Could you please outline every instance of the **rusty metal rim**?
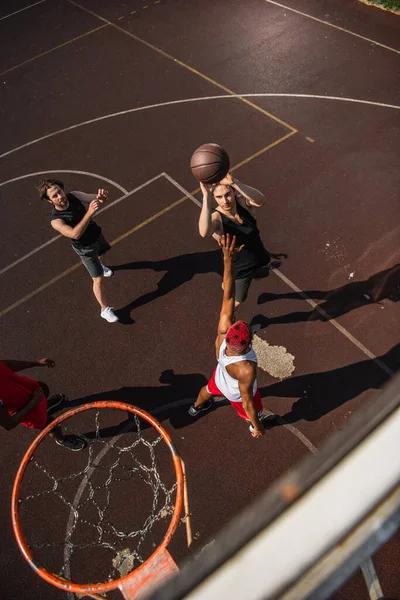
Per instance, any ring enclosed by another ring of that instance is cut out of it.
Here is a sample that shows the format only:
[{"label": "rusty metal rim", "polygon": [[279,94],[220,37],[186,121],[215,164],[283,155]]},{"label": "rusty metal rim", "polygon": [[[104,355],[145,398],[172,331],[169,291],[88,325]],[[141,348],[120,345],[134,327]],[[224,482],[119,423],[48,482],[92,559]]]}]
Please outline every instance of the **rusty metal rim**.
[{"label": "rusty metal rim", "polygon": [[[117,588],[132,577],[132,573],[139,574],[141,569],[155,558],[161,549],[167,547],[178,526],[183,503],[183,473],[181,460],[173,443],[168,433],[154,417],[140,408],[124,403],[106,400],[89,403],[69,410],[58,417],[37,436],[24,455],[14,481],[11,502],[12,525],[18,545],[24,557],[33,570],[46,581],[54,586],[67,592],[80,593],[104,593]],[[66,420],[80,413],[93,409],[104,409],[111,408],[127,411],[137,415],[152,425],[159,433],[168,447],[172,455],[177,483],[176,488],[176,496],[174,510],[169,526],[159,546],[153,553],[142,565],[126,576],[109,582],[93,584],[76,584],[60,577],[48,571],[44,568],[36,564],[22,530],[19,512],[19,498],[23,477],[31,457],[45,437],[56,427]]]}]

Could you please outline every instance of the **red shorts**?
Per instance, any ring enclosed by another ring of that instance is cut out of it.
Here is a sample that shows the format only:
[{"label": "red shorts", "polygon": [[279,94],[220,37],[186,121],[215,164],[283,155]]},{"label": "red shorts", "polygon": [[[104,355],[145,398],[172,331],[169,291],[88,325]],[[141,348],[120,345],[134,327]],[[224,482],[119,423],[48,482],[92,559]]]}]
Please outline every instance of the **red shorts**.
[{"label": "red shorts", "polygon": [[[225,396],[218,388],[215,381],[216,367],[207,385],[207,389],[209,393],[215,396]],[[249,418],[246,413],[244,409],[243,405],[241,401],[230,401],[228,397],[231,404],[235,409],[238,415],[249,422]],[[263,407],[261,397],[258,388],[255,393],[253,398],[255,406],[259,416],[263,411]]]},{"label": "red shorts", "polygon": [[46,426],[48,418],[47,407],[47,400],[43,394],[43,397],[39,404],[34,408],[25,416],[24,420],[20,422],[20,424],[29,428],[36,429],[42,429]]}]

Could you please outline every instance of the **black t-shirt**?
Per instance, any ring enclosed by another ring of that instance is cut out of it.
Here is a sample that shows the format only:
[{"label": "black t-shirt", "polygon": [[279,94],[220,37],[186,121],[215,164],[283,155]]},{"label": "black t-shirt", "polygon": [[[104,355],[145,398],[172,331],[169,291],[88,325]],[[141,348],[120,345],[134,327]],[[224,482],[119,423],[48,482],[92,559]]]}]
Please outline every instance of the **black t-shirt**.
[{"label": "black t-shirt", "polygon": [[[86,213],[86,209],[82,202],[72,194],[68,193],[66,195],[69,202],[68,208],[62,211],[58,210],[53,206],[51,214],[50,220],[61,219],[63,222],[71,227],[75,227],[82,220]],[[101,232],[101,227],[99,226],[91,219],[86,229],[82,235],[78,240],[71,239],[71,244],[77,248],[82,248],[90,245],[97,241]]]},{"label": "black t-shirt", "polygon": [[[237,210],[239,215],[243,222],[242,224],[227,217],[218,211],[221,216],[224,234],[236,235],[236,247],[244,244],[244,248],[237,256],[235,262],[235,278],[238,279],[245,277],[252,271],[270,262],[270,255],[263,245],[257,225],[256,220],[250,212],[237,201]],[[214,209],[214,212],[218,209]]]}]

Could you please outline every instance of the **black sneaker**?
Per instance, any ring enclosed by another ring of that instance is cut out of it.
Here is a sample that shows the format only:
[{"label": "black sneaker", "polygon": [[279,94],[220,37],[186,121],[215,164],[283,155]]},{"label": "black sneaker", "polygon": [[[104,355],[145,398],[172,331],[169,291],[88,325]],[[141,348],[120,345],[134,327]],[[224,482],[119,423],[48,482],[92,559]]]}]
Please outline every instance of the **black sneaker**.
[{"label": "black sneaker", "polygon": [[56,394],[48,398],[47,403],[47,411],[48,413],[53,411],[58,407],[64,403],[67,397],[63,394]]},{"label": "black sneaker", "polygon": [[66,435],[63,440],[55,440],[58,445],[66,448],[72,451],[81,451],[88,445],[84,438],[76,435]]},{"label": "black sneaker", "polygon": [[188,412],[190,416],[194,417],[201,413],[202,412],[209,410],[212,406],[213,405],[213,401],[211,398],[210,400],[206,402],[198,408],[195,407],[194,404],[189,408]]},{"label": "black sneaker", "polygon": [[[260,422],[265,426],[267,426],[268,422],[273,420],[277,419],[278,415],[274,414],[263,414],[265,415],[259,416],[259,418]],[[250,432],[253,433],[254,429],[253,425],[251,424],[250,423],[249,428]]]}]

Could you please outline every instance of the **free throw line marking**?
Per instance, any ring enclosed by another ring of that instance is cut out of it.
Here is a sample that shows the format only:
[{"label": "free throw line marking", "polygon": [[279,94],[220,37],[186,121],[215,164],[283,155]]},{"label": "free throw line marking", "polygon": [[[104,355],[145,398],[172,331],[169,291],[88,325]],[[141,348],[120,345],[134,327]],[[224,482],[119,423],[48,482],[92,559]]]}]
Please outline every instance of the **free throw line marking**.
[{"label": "free throw line marking", "polygon": [[393,52],[400,54],[400,50],[398,50],[371,39],[351,31],[318,18],[308,14],[287,6],[279,3],[273,0],[266,0],[264,1],[284,9],[298,14],[318,22],[329,26],[338,30],[349,34],[364,40],[368,42],[386,49]]},{"label": "free throw line marking", "polygon": [[118,25],[81,5],[73,0],[67,0],[72,4],[121,32],[129,36],[136,41],[148,47],[178,65],[191,72],[238,99],[257,111],[294,132],[297,132],[297,129],[270,113],[266,111],[257,105],[238,94],[187,64],[183,62],[154,45],[134,34],[124,29]]},{"label": "free throw line marking", "polygon": [[40,137],[0,154],[0,159],[32,145],[40,142],[55,136],[83,126],[92,124],[101,121],[141,111],[181,104],[216,100],[253,97],[265,97],[278,98],[276,97],[307,99],[312,99],[333,100],[367,105],[400,110],[400,106],[377,102],[359,99],[330,96],[303,94],[265,93],[249,93],[251,94],[231,95],[218,95],[177,100],[143,106],[105,115],[81,122],[58,130]]},{"label": "free throw line marking", "polygon": [[63,43],[50,49],[31,58],[0,73],[0,77],[23,66],[32,62],[50,53],[76,41],[101,29],[107,26],[107,23],[78,36]]},{"label": "free throw line marking", "polygon": [[27,6],[14,12],[9,14],[2,17],[0,17],[0,21],[8,18],[24,11],[40,4],[44,2],[46,0],[39,0],[39,1],[33,4]]}]

